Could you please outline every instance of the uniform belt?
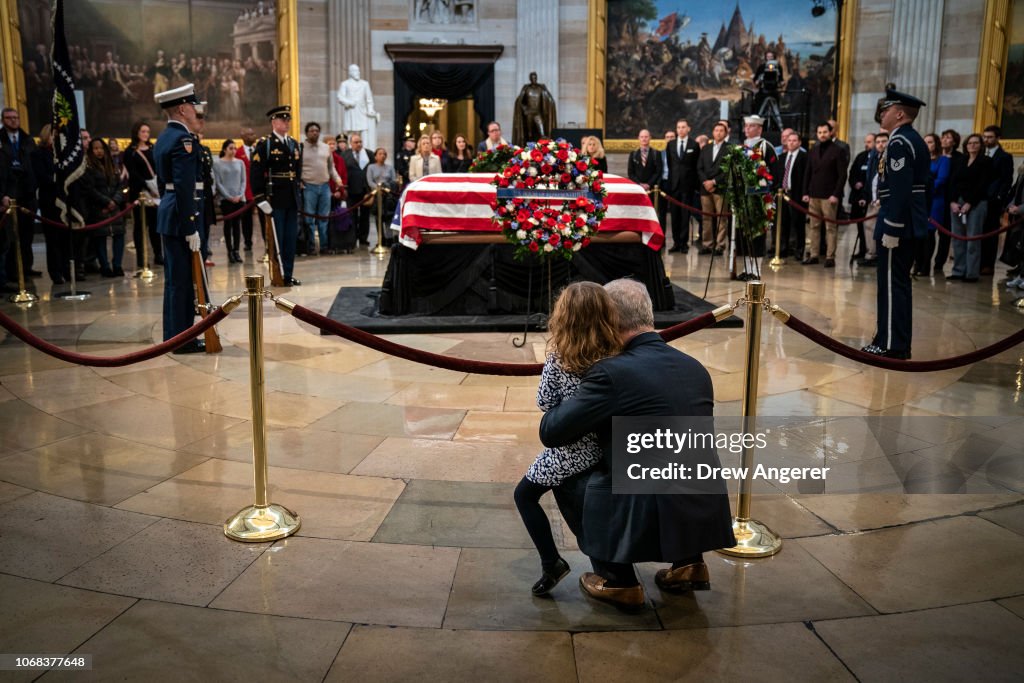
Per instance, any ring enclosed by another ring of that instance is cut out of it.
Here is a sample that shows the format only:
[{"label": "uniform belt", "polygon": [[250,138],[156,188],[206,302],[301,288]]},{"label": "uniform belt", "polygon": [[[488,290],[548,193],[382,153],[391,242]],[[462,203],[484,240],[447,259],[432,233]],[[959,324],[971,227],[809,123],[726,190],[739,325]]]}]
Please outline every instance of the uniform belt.
[{"label": "uniform belt", "polygon": [[[175,187],[173,183],[167,183],[165,186],[165,191],[171,192],[175,191]],[[204,190],[204,184],[198,181],[195,185],[195,190]]]},{"label": "uniform belt", "polygon": [[290,172],[288,173],[271,173],[268,175],[272,178],[281,179],[285,179],[294,180],[296,176],[294,172]]}]

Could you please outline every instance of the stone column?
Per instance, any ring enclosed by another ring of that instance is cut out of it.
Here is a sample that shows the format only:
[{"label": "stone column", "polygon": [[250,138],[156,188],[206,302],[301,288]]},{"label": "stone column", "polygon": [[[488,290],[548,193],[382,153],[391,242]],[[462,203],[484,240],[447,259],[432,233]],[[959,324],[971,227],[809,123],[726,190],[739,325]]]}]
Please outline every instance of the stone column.
[{"label": "stone column", "polygon": [[896,0],[893,9],[889,48],[889,61],[886,72],[886,80],[895,82],[898,90],[920,97],[929,105],[922,109],[915,125],[916,130],[928,132],[935,126],[942,38],[942,29],[945,0]]},{"label": "stone column", "polygon": [[337,101],[337,91],[342,81],[348,78],[348,68],[351,63],[359,66],[362,78],[371,82],[371,55],[370,0],[347,0],[343,2],[331,1],[327,2],[328,16],[328,78],[332,92],[329,99],[329,131],[341,131],[342,119],[341,108]]},{"label": "stone column", "polygon": [[[516,95],[529,78],[530,72],[537,72],[538,82],[546,85],[558,105],[559,96],[559,3],[548,0],[518,0],[516,12],[516,81],[513,87]],[[585,33],[587,27],[583,25],[579,29]],[[559,107],[559,119],[563,118]]]}]

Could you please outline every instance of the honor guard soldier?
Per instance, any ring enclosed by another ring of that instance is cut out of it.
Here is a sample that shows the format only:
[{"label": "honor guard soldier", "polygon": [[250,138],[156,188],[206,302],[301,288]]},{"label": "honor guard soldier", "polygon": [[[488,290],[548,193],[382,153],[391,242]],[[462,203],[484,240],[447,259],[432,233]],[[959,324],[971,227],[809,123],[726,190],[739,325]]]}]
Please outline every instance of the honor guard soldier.
[{"label": "honor guard soldier", "polygon": [[288,135],[291,120],[290,105],[281,105],[266,112],[272,127],[272,133],[259,139],[253,146],[251,161],[251,175],[254,195],[267,201],[271,207],[285,285],[301,285],[300,281],[292,277],[298,232],[298,208],[301,204],[299,197],[302,161],[302,145]]},{"label": "honor guard soldier", "polygon": [[[197,105],[202,105],[194,92],[193,83],[156,94],[154,98],[168,116],[168,126],[158,138],[154,147],[154,160],[162,199],[157,210],[157,231],[162,237],[165,259],[165,276],[163,314],[163,340],[168,340],[191,327],[195,316],[195,297],[192,273],[191,252],[200,251],[199,214],[202,199],[196,195],[201,171],[200,150],[193,131],[197,128]],[[205,351],[202,341],[192,341],[177,349],[174,353],[192,353]]]},{"label": "honor guard soldier", "polygon": [[930,157],[926,144],[912,124],[924,102],[917,98],[888,88],[885,97],[878,105],[875,116],[882,128],[890,133],[889,142],[879,162],[878,193],[880,204],[874,235],[878,248],[877,287],[877,326],[873,342],[861,350],[877,355],[899,359],[911,359],[912,309],[911,268],[915,252],[915,240],[927,236],[930,200]]}]

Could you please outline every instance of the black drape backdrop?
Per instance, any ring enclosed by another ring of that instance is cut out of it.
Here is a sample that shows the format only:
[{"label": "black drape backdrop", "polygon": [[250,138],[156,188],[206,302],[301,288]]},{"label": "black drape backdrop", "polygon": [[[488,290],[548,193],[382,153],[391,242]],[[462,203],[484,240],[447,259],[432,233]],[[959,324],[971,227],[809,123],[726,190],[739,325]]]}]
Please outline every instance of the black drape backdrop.
[{"label": "black drape backdrop", "polygon": [[394,143],[396,150],[401,148],[407,119],[419,97],[435,97],[454,101],[472,95],[475,110],[479,117],[481,128],[481,138],[485,135],[486,125],[495,118],[494,87],[494,63],[471,63],[463,64],[395,62],[395,94]]}]

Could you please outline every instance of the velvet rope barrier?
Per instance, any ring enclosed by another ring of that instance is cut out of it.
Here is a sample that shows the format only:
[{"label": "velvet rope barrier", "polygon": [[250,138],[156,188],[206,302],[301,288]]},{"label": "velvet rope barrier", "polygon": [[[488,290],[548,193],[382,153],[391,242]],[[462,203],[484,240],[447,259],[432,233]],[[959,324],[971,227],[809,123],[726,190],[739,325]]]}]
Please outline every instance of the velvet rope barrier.
[{"label": "velvet rope barrier", "polygon": [[[451,357],[405,346],[333,320],[305,307],[277,298],[277,306],[300,320],[331,334],[399,358],[448,370],[478,374],[509,376],[535,376],[541,374],[543,363],[506,363]],[[732,307],[726,306],[705,313],[690,320],[670,327],[660,332],[665,341],[670,341],[703,329],[732,314]]]},{"label": "velvet rope barrier", "polygon": [[75,227],[34,214],[26,209],[19,209],[24,213],[30,216],[44,224],[49,226],[79,231],[89,231],[105,227],[122,218],[132,211],[139,202],[134,200],[128,204],[122,211],[97,223],[84,225],[80,227]]},{"label": "velvet rope barrier", "polygon": [[252,210],[256,204],[256,200],[250,200],[240,208],[228,214],[221,217],[222,221],[232,220]]},{"label": "velvet rope barrier", "polygon": [[365,196],[361,201],[350,207],[340,207],[335,211],[327,215],[323,215],[308,213],[300,209],[298,211],[299,215],[307,218],[311,218],[317,220],[328,220],[345,216],[353,210],[367,205],[371,203],[376,192],[372,192]]},{"label": "velvet rope barrier", "polygon": [[689,205],[669,195],[662,190],[658,190],[660,196],[664,198],[670,202],[701,216],[716,217],[731,217],[732,213],[727,211],[721,213],[705,212],[698,208]]},{"label": "velvet rope barrier", "polygon": [[877,217],[877,213],[858,218],[850,219],[831,219],[825,216],[813,212],[808,209],[803,207],[791,198],[787,196],[785,198],[788,204],[800,212],[812,218],[837,225],[848,225],[862,223]]},{"label": "velvet rope barrier", "polygon": [[994,356],[1024,342],[1024,328],[1006,338],[986,347],[962,355],[944,359],[921,361],[903,360],[882,357],[853,348],[815,329],[803,321],[774,306],[771,311],[786,326],[819,345],[837,354],[857,362],[884,369],[905,372],[932,372],[962,367]]},{"label": "velvet rope barrier", "polygon": [[929,223],[942,233],[954,239],[964,241],[970,241],[981,240],[998,235],[1024,223],[1024,218],[1018,220],[989,232],[971,236],[955,234],[940,223],[929,217]]},{"label": "velvet rope barrier", "polygon": [[225,319],[234,307],[227,308],[217,307],[205,318],[188,329],[166,341],[128,354],[108,357],[87,355],[63,349],[36,336],[20,325],[0,310],[0,325],[16,337],[30,346],[52,357],[74,364],[95,367],[122,367],[154,358],[172,351],[201,335],[208,329]]}]

